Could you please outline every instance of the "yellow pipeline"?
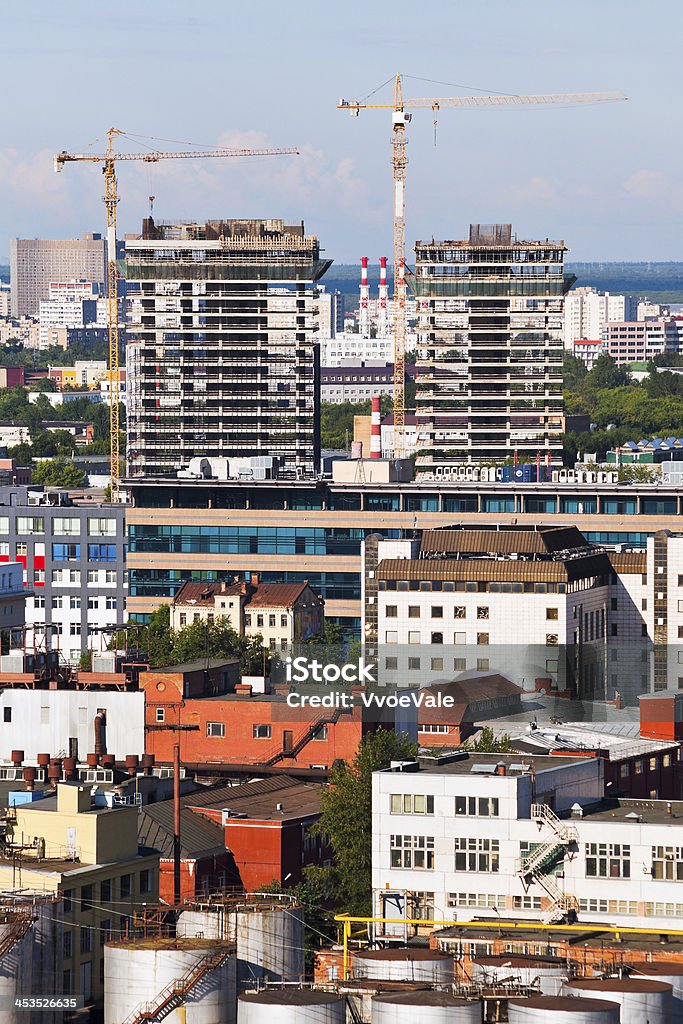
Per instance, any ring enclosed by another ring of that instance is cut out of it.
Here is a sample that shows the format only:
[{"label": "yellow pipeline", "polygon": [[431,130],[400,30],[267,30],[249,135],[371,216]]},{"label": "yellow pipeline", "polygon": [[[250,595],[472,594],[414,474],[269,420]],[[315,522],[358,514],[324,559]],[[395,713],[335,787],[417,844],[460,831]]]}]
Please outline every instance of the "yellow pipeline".
[{"label": "yellow pipeline", "polygon": [[593,931],[613,935],[618,939],[622,934],[649,935],[683,936],[683,929],[647,928],[604,926],[594,922],[587,924],[548,924],[525,921],[509,921],[503,918],[491,922],[475,921],[468,922],[426,919],[371,917],[353,916],[341,914],[335,916],[335,921],[343,923],[343,976],[346,981],[348,974],[348,940],[351,935],[351,925],[355,923],[370,924],[392,924],[426,926],[437,928],[450,927],[481,929],[531,930],[559,932],[581,932]]}]

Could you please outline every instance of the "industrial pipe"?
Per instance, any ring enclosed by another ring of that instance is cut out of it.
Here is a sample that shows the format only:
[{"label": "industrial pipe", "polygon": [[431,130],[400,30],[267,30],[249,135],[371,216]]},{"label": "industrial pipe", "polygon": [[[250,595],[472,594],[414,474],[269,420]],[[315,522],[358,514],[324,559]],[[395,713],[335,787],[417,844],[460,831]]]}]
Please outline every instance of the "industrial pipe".
[{"label": "industrial pipe", "polygon": [[99,757],[103,754],[105,749],[104,734],[104,729],[106,722],[106,717],[104,712],[100,711],[96,715],[94,719],[94,742],[95,752]]},{"label": "industrial pipe", "polygon": [[174,870],[173,877],[174,906],[179,906],[181,894],[181,857],[180,834],[180,787],[179,783],[180,767],[180,744],[175,744],[173,750],[174,782],[174,824],[173,847]]}]

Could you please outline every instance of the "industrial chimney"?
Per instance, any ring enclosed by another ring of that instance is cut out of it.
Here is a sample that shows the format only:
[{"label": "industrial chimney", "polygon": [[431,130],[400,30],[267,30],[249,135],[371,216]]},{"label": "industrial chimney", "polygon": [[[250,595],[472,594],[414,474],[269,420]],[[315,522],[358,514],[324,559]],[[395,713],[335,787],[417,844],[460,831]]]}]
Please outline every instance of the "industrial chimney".
[{"label": "industrial chimney", "polygon": [[364,256],[361,260],[360,308],[359,315],[359,328],[360,336],[365,337],[369,337],[370,331],[369,308],[368,260],[368,257]]},{"label": "industrial chimney", "polygon": [[379,396],[372,396],[371,420],[370,459],[380,459],[382,454],[381,449],[381,423],[380,400]]},{"label": "industrial chimney", "polygon": [[387,266],[387,257],[380,257],[380,276],[378,298],[378,320],[377,329],[378,337],[385,338],[389,336],[388,301]]}]

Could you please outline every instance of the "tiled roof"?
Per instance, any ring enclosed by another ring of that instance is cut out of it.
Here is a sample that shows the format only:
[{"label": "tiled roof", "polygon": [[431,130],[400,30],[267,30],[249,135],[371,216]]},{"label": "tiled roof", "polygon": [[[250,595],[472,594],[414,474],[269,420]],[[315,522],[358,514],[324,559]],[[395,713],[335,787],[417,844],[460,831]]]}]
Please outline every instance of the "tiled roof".
[{"label": "tiled roof", "polygon": [[304,592],[308,585],[307,580],[300,583],[276,584],[260,584],[256,590],[249,599],[245,607],[246,612],[255,608],[292,607]]},{"label": "tiled roof", "polygon": [[213,607],[215,596],[221,593],[227,596],[238,596],[242,590],[242,585],[237,583],[226,586],[224,590],[220,590],[224,586],[220,582],[196,581],[185,581],[176,594],[173,603],[175,605],[192,603],[200,605],[202,604]]},{"label": "tiled roof", "polygon": [[504,529],[476,530],[444,528],[423,532],[420,550],[421,555],[453,552],[475,554],[510,554],[514,553],[547,555],[551,553],[576,548],[586,548],[589,542],[576,527],[541,527],[536,530],[531,530],[512,528]]}]

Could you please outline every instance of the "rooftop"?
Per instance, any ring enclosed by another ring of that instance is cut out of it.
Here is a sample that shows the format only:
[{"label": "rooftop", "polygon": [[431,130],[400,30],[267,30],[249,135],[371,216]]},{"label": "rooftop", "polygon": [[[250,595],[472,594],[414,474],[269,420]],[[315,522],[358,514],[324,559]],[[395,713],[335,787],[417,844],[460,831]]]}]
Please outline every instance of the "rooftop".
[{"label": "rooftop", "polygon": [[[315,783],[305,783],[288,776],[276,776],[231,787],[222,787],[209,790],[205,793],[195,793],[181,798],[181,804],[186,807],[213,811],[227,809],[252,820],[287,821],[319,814],[323,785]],[[278,811],[278,804],[282,804],[283,809]]]},{"label": "rooftop", "polygon": [[565,583],[597,576],[603,576],[610,572],[610,564],[605,554],[601,553],[564,561],[532,561],[485,559],[384,559],[378,565],[376,575],[378,580],[432,581],[533,582],[558,582]]},{"label": "rooftop", "polygon": [[[630,825],[639,824],[651,824],[683,827],[683,801],[624,799],[619,798],[607,800],[583,807],[582,819],[592,821],[606,821],[626,823]],[[675,837],[673,833],[672,843]]]},{"label": "rooftop", "polygon": [[557,527],[541,526],[532,530],[521,526],[493,527],[473,530],[464,528],[456,529],[449,527],[424,531],[420,546],[420,558],[430,558],[454,553],[482,555],[528,554],[546,556],[566,553],[575,549],[586,550],[590,544],[577,527]]},{"label": "rooftop", "polygon": [[[181,857],[188,858],[225,853],[225,847],[223,831],[218,824],[186,807],[181,807]],[[174,809],[172,800],[165,800],[143,805],[138,816],[138,841],[145,846],[158,850],[164,857],[172,857],[174,850]]]},{"label": "rooftop", "polygon": [[[514,753],[483,753],[461,750],[451,755],[428,757],[419,756],[417,771],[441,775],[494,775],[498,765],[505,765],[507,777],[514,777],[525,774],[554,770],[574,764],[584,763],[588,758],[581,756],[552,756],[541,755],[530,757]],[[399,773],[401,768],[385,769],[386,773]],[[410,762],[407,771],[415,771],[414,762]]]},{"label": "rooftop", "polygon": [[205,658],[189,662],[173,665],[164,666],[160,668],[149,670],[149,675],[161,673],[186,674],[215,670],[237,664],[239,659],[233,658]]}]

